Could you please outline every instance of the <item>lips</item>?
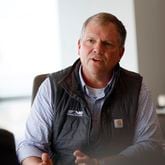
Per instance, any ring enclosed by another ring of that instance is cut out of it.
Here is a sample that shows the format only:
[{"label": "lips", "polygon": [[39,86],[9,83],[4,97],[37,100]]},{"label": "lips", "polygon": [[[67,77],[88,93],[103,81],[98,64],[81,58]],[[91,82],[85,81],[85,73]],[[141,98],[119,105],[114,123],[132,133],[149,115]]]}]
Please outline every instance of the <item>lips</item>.
[{"label": "lips", "polygon": [[103,60],[99,58],[95,58],[95,57],[91,59],[94,61],[101,61]]}]

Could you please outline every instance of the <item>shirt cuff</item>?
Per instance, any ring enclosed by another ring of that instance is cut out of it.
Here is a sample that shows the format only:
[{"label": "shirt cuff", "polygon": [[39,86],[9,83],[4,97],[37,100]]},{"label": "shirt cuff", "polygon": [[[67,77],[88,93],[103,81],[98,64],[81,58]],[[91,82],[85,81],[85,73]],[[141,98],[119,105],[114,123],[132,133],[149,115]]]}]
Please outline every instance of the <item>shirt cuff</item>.
[{"label": "shirt cuff", "polygon": [[41,157],[41,156],[43,152],[36,148],[32,146],[24,146],[22,147],[17,150],[17,154],[19,162],[22,162],[25,158],[33,156],[40,157]]}]

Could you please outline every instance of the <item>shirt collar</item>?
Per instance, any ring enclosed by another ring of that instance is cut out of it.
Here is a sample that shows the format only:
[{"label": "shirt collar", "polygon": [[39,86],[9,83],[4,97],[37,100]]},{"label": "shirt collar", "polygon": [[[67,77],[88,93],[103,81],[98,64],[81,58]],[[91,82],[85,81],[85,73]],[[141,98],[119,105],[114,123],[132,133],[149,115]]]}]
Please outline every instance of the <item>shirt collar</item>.
[{"label": "shirt collar", "polygon": [[[82,74],[82,65],[80,65],[79,70],[79,75],[82,88],[83,92],[87,95],[89,96],[89,91],[88,93],[87,85],[84,80]],[[113,80],[115,76],[114,75],[114,71],[112,77],[110,80],[107,84],[105,88],[104,89],[104,93],[100,95],[103,97],[107,94],[109,90]],[[90,86],[89,88],[91,88]]]}]

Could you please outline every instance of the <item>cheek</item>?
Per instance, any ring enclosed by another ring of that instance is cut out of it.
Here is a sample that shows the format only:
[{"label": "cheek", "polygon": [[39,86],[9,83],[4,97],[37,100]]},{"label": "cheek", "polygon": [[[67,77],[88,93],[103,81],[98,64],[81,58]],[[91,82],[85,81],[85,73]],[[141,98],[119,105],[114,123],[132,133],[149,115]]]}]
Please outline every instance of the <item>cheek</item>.
[{"label": "cheek", "polygon": [[79,50],[79,55],[82,56],[88,56],[89,52],[90,52],[89,48],[88,48],[84,46],[82,46]]},{"label": "cheek", "polygon": [[106,57],[106,61],[107,63],[111,63],[112,65],[112,63],[115,64],[119,62],[120,61],[120,57],[118,53],[114,52],[111,52],[107,54]]}]

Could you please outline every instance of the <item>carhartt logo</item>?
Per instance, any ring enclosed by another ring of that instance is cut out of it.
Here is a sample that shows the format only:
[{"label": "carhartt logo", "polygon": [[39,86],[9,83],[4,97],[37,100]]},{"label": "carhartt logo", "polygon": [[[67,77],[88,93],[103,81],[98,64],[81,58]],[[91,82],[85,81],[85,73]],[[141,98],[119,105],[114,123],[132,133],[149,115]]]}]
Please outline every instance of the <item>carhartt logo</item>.
[{"label": "carhartt logo", "polygon": [[117,128],[123,128],[124,124],[123,126],[123,119],[114,119],[114,127]]},{"label": "carhartt logo", "polygon": [[74,116],[81,116],[79,117],[83,116],[83,111],[72,110],[68,110],[68,111],[67,115]]}]

